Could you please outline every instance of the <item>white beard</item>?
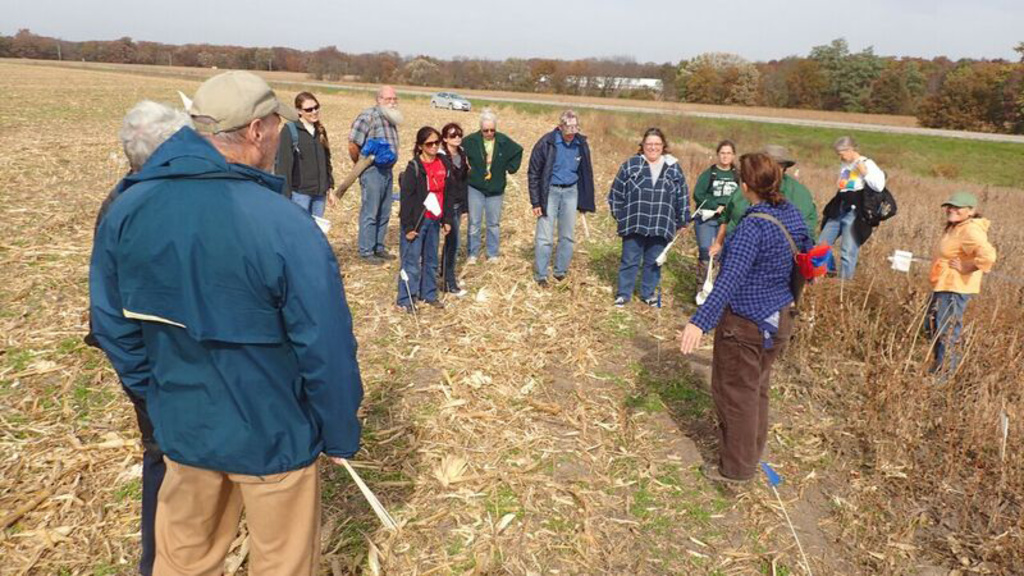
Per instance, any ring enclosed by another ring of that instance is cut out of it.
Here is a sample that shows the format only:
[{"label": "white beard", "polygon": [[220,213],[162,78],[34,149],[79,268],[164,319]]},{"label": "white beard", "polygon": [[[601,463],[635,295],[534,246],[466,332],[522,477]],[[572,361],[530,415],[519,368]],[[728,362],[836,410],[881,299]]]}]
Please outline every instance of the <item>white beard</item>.
[{"label": "white beard", "polygon": [[380,106],[379,108],[382,114],[393,126],[397,127],[402,124],[404,119],[401,111],[396,108],[391,108],[384,106]]}]

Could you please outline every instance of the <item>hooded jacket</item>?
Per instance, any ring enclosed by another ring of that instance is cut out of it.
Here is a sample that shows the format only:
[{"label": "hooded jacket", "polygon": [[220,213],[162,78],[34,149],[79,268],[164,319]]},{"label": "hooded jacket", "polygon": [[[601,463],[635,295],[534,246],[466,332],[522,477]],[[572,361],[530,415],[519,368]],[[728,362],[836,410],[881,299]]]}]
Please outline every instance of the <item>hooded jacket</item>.
[{"label": "hooded jacket", "polygon": [[[936,248],[930,275],[930,280],[936,292],[953,292],[961,294],[979,294],[983,273],[991,270],[997,258],[996,250],[988,240],[987,233],[991,222],[983,218],[971,218],[952,227],[941,238]],[[963,263],[972,263],[978,268],[975,272],[964,274],[950,267],[948,262],[957,257]]]},{"label": "hooded jacket", "polygon": [[363,397],[351,319],[334,254],[311,217],[282,195],[282,179],[247,166],[231,164],[209,143],[190,128],[183,128],[156,150],[141,172],[125,178],[124,190],[97,228],[90,268],[90,307],[95,335],[126,387],[146,400],[158,444],[172,460],[186,465],[231,473],[264,475],[302,468],[314,462],[320,453],[349,458],[359,449],[360,425],[355,413]]},{"label": "hooded jacket", "polygon": [[[547,217],[547,203],[555,161],[558,128],[542,136],[532,149],[528,169],[528,182],[531,206],[542,208],[542,214]],[[578,133],[574,139],[578,144],[581,156],[578,169],[577,194],[577,212],[595,212],[594,185],[590,150],[586,137]]]}]

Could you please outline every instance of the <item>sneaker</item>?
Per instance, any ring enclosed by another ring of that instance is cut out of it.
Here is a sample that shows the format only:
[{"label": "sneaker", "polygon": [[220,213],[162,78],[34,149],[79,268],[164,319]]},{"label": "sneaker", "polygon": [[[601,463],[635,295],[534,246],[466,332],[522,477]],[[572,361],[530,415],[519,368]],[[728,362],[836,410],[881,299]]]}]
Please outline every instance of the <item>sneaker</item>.
[{"label": "sneaker", "polygon": [[386,261],[379,257],[375,254],[367,255],[360,254],[359,257],[361,261],[367,264],[374,265],[380,265]]},{"label": "sneaker", "polygon": [[649,298],[643,299],[642,300],[643,303],[653,308],[660,308],[660,305],[656,297]]},{"label": "sneaker", "polygon": [[622,308],[626,305],[627,301],[626,298],[619,296],[614,301],[613,305],[618,308]]},{"label": "sneaker", "polygon": [[426,301],[425,303],[430,306],[437,309],[443,309],[445,308],[445,304],[439,300],[435,300],[433,301]]},{"label": "sneaker", "polygon": [[560,282],[565,280],[566,279],[566,275],[564,275],[554,274],[553,277],[555,281]]},{"label": "sneaker", "polygon": [[375,256],[383,260],[387,261],[394,260],[396,257],[385,249],[380,251],[375,252]]},{"label": "sneaker", "polygon": [[491,256],[493,257],[488,257],[487,262],[489,264],[495,264],[499,262],[500,258],[499,256]]},{"label": "sneaker", "polygon": [[703,476],[710,481],[734,485],[743,485],[749,482],[753,478],[743,479],[736,479],[727,477],[721,474],[717,465],[712,465],[708,463],[703,463],[700,468],[700,471]]},{"label": "sneaker", "polygon": [[413,314],[414,313],[414,309],[412,305],[399,305],[397,306],[399,310],[399,311],[405,313],[409,314]]},{"label": "sneaker", "polygon": [[546,288],[550,286],[546,278],[542,278],[536,280],[537,285],[542,288]]},{"label": "sneaker", "polygon": [[467,266],[468,265],[472,265],[476,264],[478,260],[478,256],[469,256],[466,261]]},{"label": "sneaker", "polygon": [[458,298],[462,298],[466,296],[469,292],[463,288],[459,288],[450,292],[452,294],[456,297]]}]

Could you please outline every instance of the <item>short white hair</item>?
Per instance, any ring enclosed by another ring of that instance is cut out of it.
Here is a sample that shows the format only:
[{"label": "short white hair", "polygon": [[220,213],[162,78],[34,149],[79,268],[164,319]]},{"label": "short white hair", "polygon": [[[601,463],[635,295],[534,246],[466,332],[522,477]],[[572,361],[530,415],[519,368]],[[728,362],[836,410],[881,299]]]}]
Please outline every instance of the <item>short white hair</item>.
[{"label": "short white hair", "polygon": [[484,123],[488,122],[493,123],[496,128],[497,124],[497,116],[494,111],[489,108],[485,108],[481,113],[480,118],[480,126],[483,127]]},{"label": "short white hair", "polygon": [[193,125],[191,118],[184,112],[163,104],[147,100],[143,100],[134,106],[124,117],[119,133],[119,137],[125,154],[133,171],[138,171],[160,145],[183,127]]},{"label": "short white hair", "polygon": [[838,152],[845,150],[858,150],[858,146],[856,140],[851,136],[842,136],[835,141],[833,145],[834,150]]}]

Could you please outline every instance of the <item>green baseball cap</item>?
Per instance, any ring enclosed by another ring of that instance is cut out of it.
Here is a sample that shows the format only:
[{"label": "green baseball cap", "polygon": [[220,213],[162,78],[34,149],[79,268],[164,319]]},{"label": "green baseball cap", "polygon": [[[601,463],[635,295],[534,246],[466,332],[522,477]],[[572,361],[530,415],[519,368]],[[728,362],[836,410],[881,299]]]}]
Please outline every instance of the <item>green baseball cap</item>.
[{"label": "green baseball cap", "polygon": [[976,196],[968,192],[957,192],[950,196],[941,206],[968,207],[973,208],[977,206],[978,202]]},{"label": "green baseball cap", "polygon": [[251,72],[239,71],[231,71],[216,75],[202,83],[196,92],[189,112],[198,131],[213,134],[232,131],[244,127],[252,121],[275,113],[289,121],[298,121],[297,110],[280,101],[265,80]]}]

